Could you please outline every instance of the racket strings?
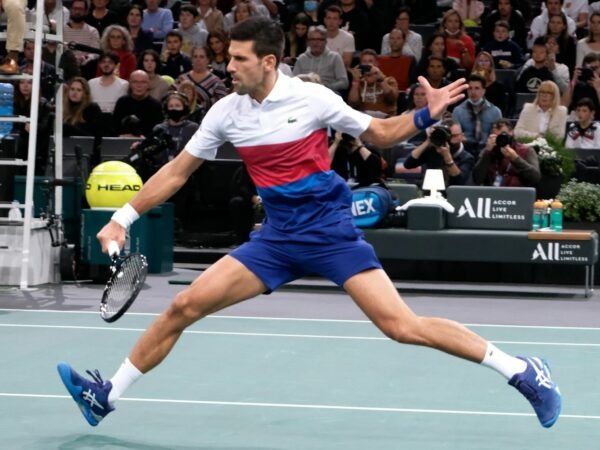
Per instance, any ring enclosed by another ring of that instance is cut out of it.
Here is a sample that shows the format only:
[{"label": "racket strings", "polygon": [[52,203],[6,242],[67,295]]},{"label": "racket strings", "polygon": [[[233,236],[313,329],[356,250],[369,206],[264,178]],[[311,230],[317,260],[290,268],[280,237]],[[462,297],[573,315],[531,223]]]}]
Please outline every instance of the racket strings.
[{"label": "racket strings", "polygon": [[132,293],[136,291],[146,267],[146,261],[142,258],[129,257],[125,260],[112,277],[112,282],[108,290],[106,298],[106,311],[111,312],[118,311],[131,297]]}]

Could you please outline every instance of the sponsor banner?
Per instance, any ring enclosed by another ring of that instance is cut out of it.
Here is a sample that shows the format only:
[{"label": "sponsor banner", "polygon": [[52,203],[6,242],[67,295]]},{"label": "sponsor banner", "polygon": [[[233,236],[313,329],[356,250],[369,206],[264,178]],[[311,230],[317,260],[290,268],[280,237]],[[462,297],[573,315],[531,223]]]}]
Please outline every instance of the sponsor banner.
[{"label": "sponsor banner", "polygon": [[589,251],[589,241],[585,244],[575,241],[560,241],[556,242],[548,241],[533,241],[531,244],[531,261],[539,263],[545,262],[554,263],[587,263],[591,264],[593,261]]},{"label": "sponsor banner", "polygon": [[448,201],[455,207],[455,212],[448,217],[448,228],[467,228],[486,229],[531,230],[532,226],[533,203],[535,199],[535,190],[530,188],[483,187],[466,186],[452,186],[447,189]]}]

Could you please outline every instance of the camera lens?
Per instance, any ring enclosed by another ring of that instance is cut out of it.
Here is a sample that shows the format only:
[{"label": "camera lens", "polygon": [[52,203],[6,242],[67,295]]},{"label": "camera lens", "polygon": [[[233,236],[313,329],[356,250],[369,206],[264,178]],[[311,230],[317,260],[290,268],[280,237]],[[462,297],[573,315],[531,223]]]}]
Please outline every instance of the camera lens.
[{"label": "camera lens", "polygon": [[496,138],[496,146],[500,148],[506,146],[510,144],[511,138],[509,134],[505,132],[501,132]]},{"label": "camera lens", "polygon": [[430,141],[434,146],[439,147],[447,144],[450,140],[450,133],[445,127],[441,127],[437,126],[439,127],[434,127],[429,137]]}]

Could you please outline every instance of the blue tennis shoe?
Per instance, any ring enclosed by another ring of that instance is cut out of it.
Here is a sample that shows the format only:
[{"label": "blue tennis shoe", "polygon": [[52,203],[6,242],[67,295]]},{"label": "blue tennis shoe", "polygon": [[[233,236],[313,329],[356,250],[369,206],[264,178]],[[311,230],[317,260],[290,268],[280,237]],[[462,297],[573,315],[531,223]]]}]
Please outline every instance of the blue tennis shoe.
[{"label": "blue tennis shoe", "polygon": [[523,372],[515,375],[509,380],[509,384],[513,386],[522,394],[527,398],[533,407],[540,422],[543,427],[549,428],[556,422],[560,415],[562,402],[561,394],[557,385],[552,380],[549,366],[545,360],[535,357],[527,358],[517,357],[527,363],[527,369]]},{"label": "blue tennis shoe", "polygon": [[66,388],[79,407],[83,415],[90,425],[95,426],[109,413],[115,409],[108,404],[108,395],[112,387],[111,381],[105,382],[97,369],[94,373],[88,370],[87,373],[92,377],[93,381],[87,379],[81,376],[66,363],[59,363],[57,367],[60,376]]}]

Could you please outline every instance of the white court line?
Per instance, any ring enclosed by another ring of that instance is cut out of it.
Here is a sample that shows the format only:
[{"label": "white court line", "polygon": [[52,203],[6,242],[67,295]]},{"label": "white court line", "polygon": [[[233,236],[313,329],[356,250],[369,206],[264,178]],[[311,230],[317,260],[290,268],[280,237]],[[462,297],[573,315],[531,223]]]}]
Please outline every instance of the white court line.
[{"label": "white court line", "polygon": [[[205,318],[214,319],[251,320],[272,321],[288,321],[311,322],[338,323],[357,323],[372,324],[371,320],[343,319],[333,319],[301,318],[269,317],[247,316],[210,315]],[[524,325],[498,324],[473,324],[463,323],[463,325],[470,327],[504,328],[527,329],[571,330],[596,331],[600,331],[600,327],[584,327],[562,326],[546,326]],[[99,315],[98,311],[76,311],[54,310],[38,310],[24,309],[0,308],[0,311],[13,312],[46,313],[85,314]],[[127,316],[158,316],[160,313],[149,313],[127,312]]]},{"label": "white court line", "polygon": [[[315,404],[272,403],[196,400],[161,399],[145,398],[122,398],[118,401],[150,403],[177,404],[224,406],[249,407],[270,408],[299,409],[376,412],[403,413],[430,414],[461,415],[500,416],[523,417],[535,417],[534,413],[525,413],[490,411],[455,410],[408,408],[376,407]],[[18,393],[6,393],[0,392],[0,397],[31,398],[70,399],[72,398],[68,395],[32,394]],[[600,420],[600,416],[590,415],[561,414],[560,419],[569,419]]]},{"label": "white court line", "polygon": [[[212,331],[184,330],[184,334],[214,335],[237,336],[262,337],[296,338],[301,339],[323,339],[346,340],[371,341],[389,341],[391,342],[389,338],[381,336],[354,336],[332,335],[293,334],[275,333],[260,333],[244,332]],[[111,332],[118,331],[144,332],[145,328],[103,327],[77,326],[26,324],[14,324],[0,323],[0,327],[25,328],[63,329],[68,330],[84,330],[107,331]],[[532,345],[555,346],[584,347],[600,347],[600,344],[590,343],[547,342],[527,341],[506,341],[490,340],[489,342],[496,344],[511,345]]]}]

